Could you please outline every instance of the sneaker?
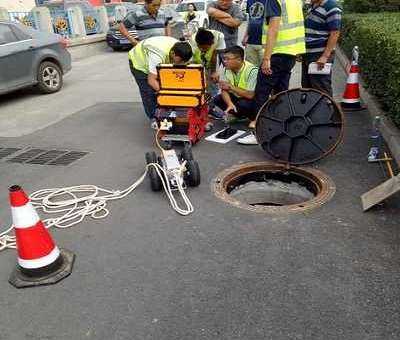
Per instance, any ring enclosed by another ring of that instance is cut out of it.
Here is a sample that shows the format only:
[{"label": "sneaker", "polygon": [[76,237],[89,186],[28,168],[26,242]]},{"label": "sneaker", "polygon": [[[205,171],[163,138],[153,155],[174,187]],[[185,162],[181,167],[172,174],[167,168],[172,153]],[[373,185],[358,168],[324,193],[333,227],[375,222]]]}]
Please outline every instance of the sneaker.
[{"label": "sneaker", "polygon": [[212,130],[214,126],[213,123],[209,122],[205,124],[205,131],[208,132]]},{"label": "sneaker", "polygon": [[255,135],[253,134],[255,133],[250,133],[250,134],[244,137],[238,139],[237,142],[237,143],[245,145],[258,145],[258,143]]},{"label": "sneaker", "polygon": [[156,119],[154,118],[153,117],[150,121],[150,127],[155,130],[159,129],[158,128],[158,124]]},{"label": "sneaker", "polygon": [[217,108],[214,108],[209,111],[209,114],[213,119],[218,120],[223,120],[225,115],[225,112]]}]

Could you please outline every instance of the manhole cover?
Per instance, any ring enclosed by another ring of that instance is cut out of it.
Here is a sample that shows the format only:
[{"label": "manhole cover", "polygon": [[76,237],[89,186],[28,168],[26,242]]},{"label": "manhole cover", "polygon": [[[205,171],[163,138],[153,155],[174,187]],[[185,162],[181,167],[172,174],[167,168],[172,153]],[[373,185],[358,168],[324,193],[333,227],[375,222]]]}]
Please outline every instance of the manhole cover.
[{"label": "manhole cover", "polygon": [[340,108],[330,97],[323,93],[312,89],[292,89],[280,93],[272,97],[261,109],[257,117],[256,130],[257,141],[265,151],[277,161],[297,165],[314,162],[324,157],[333,151],[339,144],[343,136],[343,114]]},{"label": "manhole cover", "polygon": [[220,173],[214,181],[213,188],[217,197],[230,204],[236,207],[256,212],[265,213],[281,213],[300,212],[312,209],[320,206],[329,200],[334,194],[336,189],[333,181],[327,175],[320,171],[312,168],[288,167],[282,164],[267,162],[256,162],[237,165]]}]

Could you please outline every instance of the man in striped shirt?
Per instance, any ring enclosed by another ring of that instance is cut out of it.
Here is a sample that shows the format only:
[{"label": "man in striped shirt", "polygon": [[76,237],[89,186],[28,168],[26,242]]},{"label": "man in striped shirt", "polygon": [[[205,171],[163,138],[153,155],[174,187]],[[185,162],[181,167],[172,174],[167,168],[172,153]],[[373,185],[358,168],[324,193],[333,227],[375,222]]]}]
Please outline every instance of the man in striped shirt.
[{"label": "man in striped shirt", "polygon": [[331,73],[327,74],[309,74],[309,64],[316,61],[318,70],[323,70],[326,63],[333,63],[334,55],[334,51],[339,37],[341,25],[341,10],[338,6],[336,0],[311,0],[311,6],[308,11],[305,21],[306,37],[306,53],[303,57],[302,74],[302,87],[317,89],[332,96]]},{"label": "man in striped shirt", "polygon": [[[120,24],[119,29],[122,35],[123,35],[131,42],[133,46],[136,46],[138,42],[151,37],[158,36],[171,35],[168,25],[169,21],[177,17],[177,14],[165,7],[161,7],[161,0],[145,0],[144,5],[139,5],[136,11],[130,11]],[[133,27],[136,29],[138,34],[138,40],[131,36],[128,30]]]}]

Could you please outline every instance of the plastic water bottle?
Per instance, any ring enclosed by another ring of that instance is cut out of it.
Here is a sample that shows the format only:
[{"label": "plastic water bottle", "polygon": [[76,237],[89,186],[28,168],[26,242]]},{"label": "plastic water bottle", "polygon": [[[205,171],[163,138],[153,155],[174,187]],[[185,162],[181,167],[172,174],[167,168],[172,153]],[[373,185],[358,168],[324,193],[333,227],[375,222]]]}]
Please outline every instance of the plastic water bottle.
[{"label": "plastic water bottle", "polygon": [[377,159],[379,155],[379,151],[381,144],[381,134],[379,128],[381,120],[381,116],[375,116],[372,124],[371,141],[371,146],[368,155],[368,161],[373,161]]}]

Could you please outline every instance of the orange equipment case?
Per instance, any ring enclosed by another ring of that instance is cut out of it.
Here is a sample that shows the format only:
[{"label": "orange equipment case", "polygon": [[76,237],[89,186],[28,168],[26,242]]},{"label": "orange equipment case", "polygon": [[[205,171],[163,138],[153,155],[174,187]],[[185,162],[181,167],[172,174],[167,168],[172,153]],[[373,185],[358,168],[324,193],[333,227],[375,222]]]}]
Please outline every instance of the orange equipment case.
[{"label": "orange equipment case", "polygon": [[208,107],[206,97],[206,81],[204,67],[196,64],[190,65],[182,65],[160,64],[157,68],[160,90],[157,94],[157,103],[159,108],[164,109],[174,109],[181,112],[183,108],[185,112],[183,116],[172,119],[174,124],[173,128],[168,133],[173,140],[172,135],[187,135],[192,144],[196,143],[204,134],[204,127],[208,120]]}]

